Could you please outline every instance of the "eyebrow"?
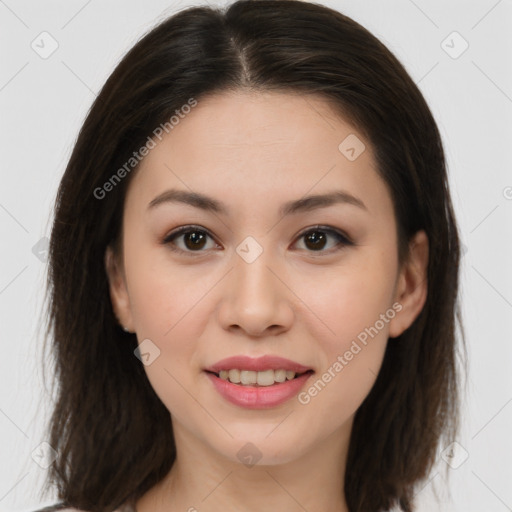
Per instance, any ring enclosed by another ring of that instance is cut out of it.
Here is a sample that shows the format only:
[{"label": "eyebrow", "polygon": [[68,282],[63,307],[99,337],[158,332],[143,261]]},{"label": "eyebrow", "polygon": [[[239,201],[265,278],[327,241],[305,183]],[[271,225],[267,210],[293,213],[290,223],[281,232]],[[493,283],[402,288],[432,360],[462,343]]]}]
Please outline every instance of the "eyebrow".
[{"label": "eyebrow", "polygon": [[[343,190],[337,190],[326,194],[312,195],[284,203],[279,210],[280,216],[284,216],[304,212],[337,204],[347,204],[355,206],[366,211],[369,211],[362,200]],[[229,210],[224,204],[215,199],[200,193],[183,190],[170,189],[157,196],[149,203],[148,208],[150,210],[161,204],[168,203],[181,203],[190,205],[203,210],[225,215],[229,215]]]}]

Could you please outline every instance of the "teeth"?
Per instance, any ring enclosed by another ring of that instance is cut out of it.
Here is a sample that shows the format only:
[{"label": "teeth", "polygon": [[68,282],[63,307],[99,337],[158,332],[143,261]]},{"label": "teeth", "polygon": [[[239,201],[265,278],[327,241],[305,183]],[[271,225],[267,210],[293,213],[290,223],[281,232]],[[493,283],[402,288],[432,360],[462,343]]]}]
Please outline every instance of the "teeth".
[{"label": "teeth", "polygon": [[219,373],[219,377],[224,380],[228,380],[233,383],[244,385],[248,385],[269,386],[275,383],[281,383],[295,378],[296,374],[295,372],[288,370],[281,369],[277,370],[267,370],[258,372],[245,370],[233,369],[228,370],[221,370]]},{"label": "teeth", "polygon": [[240,378],[241,384],[245,385],[256,384],[257,382],[257,372],[253,371],[249,371],[244,370],[240,371]]},{"label": "teeth", "polygon": [[260,386],[267,386],[271,385],[275,383],[274,370],[269,370],[258,372],[256,373],[257,383]]},{"label": "teeth", "polygon": [[240,370],[236,369],[232,369],[230,370],[229,370],[228,374],[229,380],[233,383],[240,383],[241,381],[240,372],[241,374]]},{"label": "teeth", "polygon": [[282,370],[280,369],[274,371],[274,380],[277,382],[284,382],[286,379],[286,370]]}]

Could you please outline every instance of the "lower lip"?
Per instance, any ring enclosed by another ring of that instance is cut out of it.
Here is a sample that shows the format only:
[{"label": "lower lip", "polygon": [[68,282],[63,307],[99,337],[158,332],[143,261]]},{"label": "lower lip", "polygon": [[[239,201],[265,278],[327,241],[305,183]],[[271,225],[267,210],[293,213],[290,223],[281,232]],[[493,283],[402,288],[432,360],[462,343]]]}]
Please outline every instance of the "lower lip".
[{"label": "lower lip", "polygon": [[238,406],[250,409],[263,409],[275,407],[285,402],[295,396],[305,384],[313,372],[308,372],[296,378],[280,383],[276,383],[270,386],[258,386],[260,387],[237,385],[223,379],[210,372],[205,372],[219,393],[228,401]]}]

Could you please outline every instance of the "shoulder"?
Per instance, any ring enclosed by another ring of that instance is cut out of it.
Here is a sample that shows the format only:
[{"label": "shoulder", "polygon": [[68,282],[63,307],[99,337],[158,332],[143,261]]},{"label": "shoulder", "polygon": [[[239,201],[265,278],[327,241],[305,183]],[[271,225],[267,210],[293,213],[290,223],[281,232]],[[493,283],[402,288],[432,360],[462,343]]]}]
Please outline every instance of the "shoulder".
[{"label": "shoulder", "polygon": [[38,509],[32,512],[83,512],[78,509],[67,507],[64,505],[60,504],[56,504],[56,505],[49,506],[41,509]]},{"label": "shoulder", "polygon": [[[33,511],[34,512],[87,512],[80,509],[69,507],[64,504],[60,503]],[[113,512],[131,512],[136,511],[134,507],[128,504],[124,505]]]},{"label": "shoulder", "polygon": [[58,504],[50,506],[44,508],[33,511],[34,512],[85,512],[79,509],[68,507],[65,505],[61,504]]}]

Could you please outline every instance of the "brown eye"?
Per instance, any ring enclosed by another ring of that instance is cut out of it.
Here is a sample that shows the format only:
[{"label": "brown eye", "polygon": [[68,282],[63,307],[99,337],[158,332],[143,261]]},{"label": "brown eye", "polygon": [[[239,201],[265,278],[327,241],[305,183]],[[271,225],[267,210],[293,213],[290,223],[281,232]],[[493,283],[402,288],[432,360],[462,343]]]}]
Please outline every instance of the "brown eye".
[{"label": "brown eye", "polygon": [[327,240],[325,233],[318,231],[314,231],[305,235],[305,243],[308,249],[315,250],[320,250],[324,248]]},{"label": "brown eye", "polygon": [[205,234],[197,231],[191,231],[184,234],[183,239],[186,247],[191,250],[198,249],[202,249],[205,244],[206,238]]},{"label": "brown eye", "polygon": [[[345,246],[354,245],[349,239],[349,238],[336,230],[329,228],[319,226],[302,233],[299,237],[299,240],[304,240],[305,249],[310,252],[324,252],[326,253],[338,250]],[[329,239],[334,239],[334,243],[329,244]]]},{"label": "brown eye", "polygon": [[[196,228],[193,226],[183,226],[171,233],[164,239],[162,243],[169,246],[173,250],[181,252],[204,252],[213,247],[207,247],[208,242],[208,238],[212,239],[214,248],[216,245],[209,233],[202,229]],[[181,240],[182,243],[176,243]]]}]

